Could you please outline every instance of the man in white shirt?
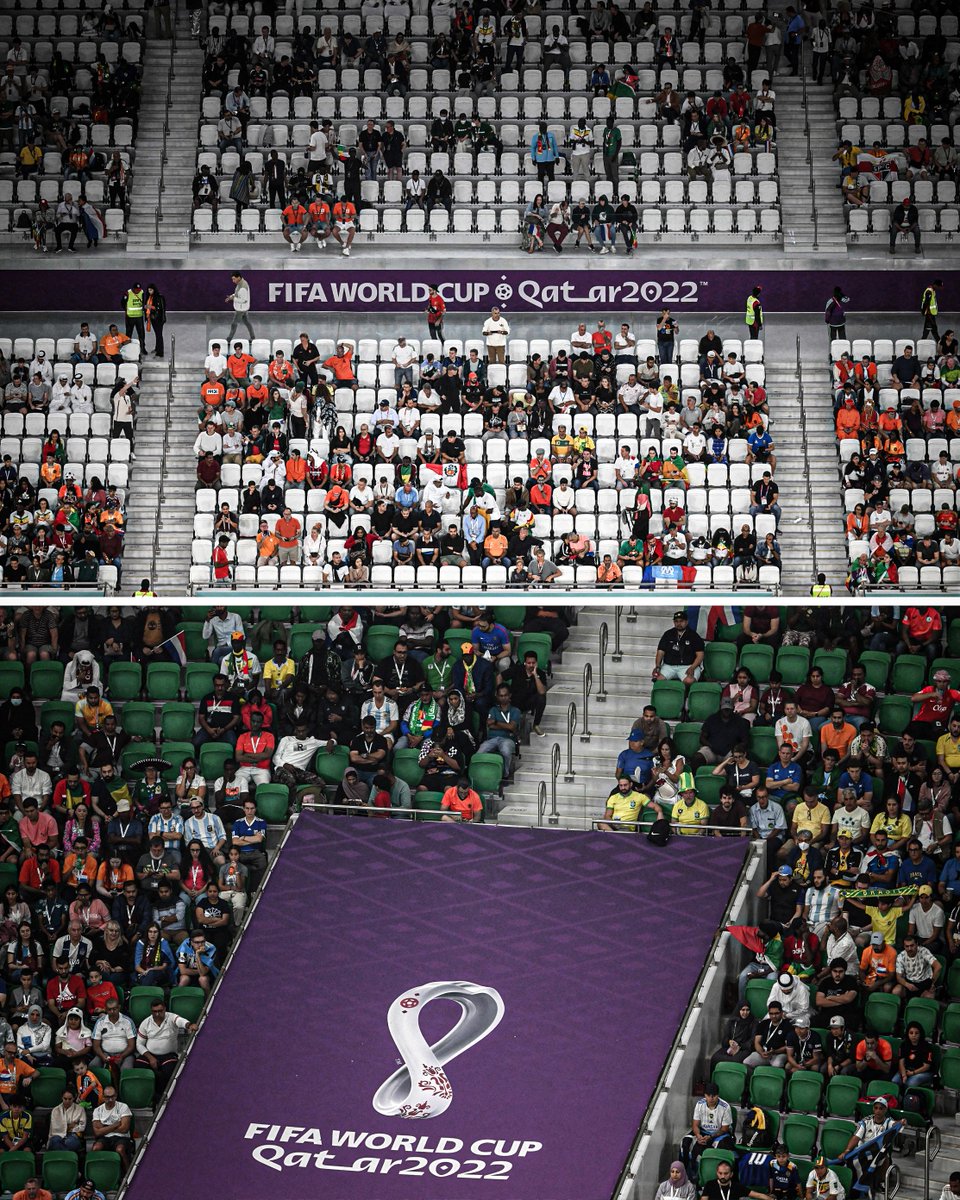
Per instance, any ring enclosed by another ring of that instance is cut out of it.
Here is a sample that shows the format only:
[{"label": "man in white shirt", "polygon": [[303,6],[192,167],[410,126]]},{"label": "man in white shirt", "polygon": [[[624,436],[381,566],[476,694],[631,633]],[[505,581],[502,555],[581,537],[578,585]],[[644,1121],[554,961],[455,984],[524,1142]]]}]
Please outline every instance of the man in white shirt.
[{"label": "man in white shirt", "polygon": [[637,360],[635,351],[636,347],[636,339],[630,332],[629,323],[622,323],[619,331],[613,339],[613,350],[616,361],[636,364]]},{"label": "man in white shirt", "polygon": [[68,372],[61,372],[50,391],[50,398],[48,408],[48,412],[71,412],[71,405],[72,391],[69,380]]},{"label": "man in white shirt", "polygon": [[179,1032],[184,1029],[189,1033],[195,1033],[197,1026],[181,1016],[167,1012],[166,1005],[162,999],[152,1001],[150,1015],[141,1022],[138,1028],[136,1046],[137,1056],[135,1062],[136,1067],[153,1069],[157,1077],[157,1095],[161,1094],[175,1069],[179,1058]]},{"label": "man in white shirt", "polygon": [[273,758],[275,780],[292,788],[291,798],[295,798],[295,791],[298,786],[306,784],[322,786],[322,781],[311,769],[316,753],[325,743],[320,739],[310,734],[309,722],[297,721],[294,727],[294,733],[281,739]]},{"label": "man in white shirt", "polygon": [[228,369],[228,361],[219,343],[213,343],[210,352],[206,357],[204,361],[204,369],[209,376],[212,371],[215,379],[221,381],[226,374]]},{"label": "man in white shirt", "polygon": [[548,400],[557,410],[567,412],[575,403],[576,399],[574,391],[566,379],[561,379],[552,389],[548,396]]},{"label": "man in white shirt", "polygon": [[502,316],[499,307],[493,307],[481,330],[486,343],[487,362],[501,364],[505,362],[505,346],[510,333],[510,327],[508,323]]},{"label": "man in white shirt", "polygon": [[379,458],[385,462],[389,462],[394,460],[399,450],[400,444],[400,439],[390,430],[386,430],[376,438],[375,443],[376,450]]},{"label": "man in white shirt", "polygon": [[263,25],[260,34],[253,43],[253,55],[254,61],[266,66],[271,66],[275,58],[276,44],[268,25]]},{"label": "man in white shirt", "polygon": [[[388,400],[384,399],[379,402],[378,409],[374,416],[374,427],[377,433],[389,430],[397,431],[399,424],[399,417],[397,412],[390,404]],[[409,346],[404,348],[409,351]]]},{"label": "man in white shirt", "polygon": [[792,760],[802,763],[810,752],[812,729],[808,719],[799,715],[795,700],[789,700],[784,705],[784,715],[775,723],[774,730],[778,746],[788,743],[792,748]]},{"label": "man in white shirt", "polygon": [[310,123],[310,136],[308,142],[308,155],[307,174],[311,175],[319,171],[326,163],[328,151],[328,140],[325,134],[321,129],[317,120]]},{"label": "man in white shirt", "polygon": [[183,838],[186,845],[195,840],[200,841],[216,866],[222,866],[225,861],[226,833],[220,817],[215,813],[207,812],[201,799],[194,797],[190,803],[190,817],[184,822]]},{"label": "man in white shirt", "polygon": [[84,322],[75,340],[74,351],[70,360],[75,364],[80,362],[95,363],[97,359],[97,352],[98,342],[96,337],[90,333],[89,324]]},{"label": "man in white shirt", "polygon": [[207,422],[203,430],[198,434],[193,447],[194,454],[198,457],[203,457],[208,451],[218,457],[222,454],[222,437],[213,422]]},{"label": "man in white shirt", "polygon": [[119,1001],[115,999],[108,999],[105,1014],[98,1019],[92,1030],[92,1047],[94,1055],[91,1065],[109,1068],[115,1064],[120,1070],[132,1067],[134,1063],[137,1029],[130,1017],[120,1011]]},{"label": "man in white shirt", "polygon": [[570,160],[572,179],[589,180],[591,176],[591,170],[593,158],[593,138],[592,131],[585,117],[583,117],[574,122],[570,130],[569,141],[572,148]]},{"label": "man in white shirt", "polygon": [[592,356],[593,351],[592,340],[585,323],[581,322],[576,329],[571,335],[570,341],[571,345],[571,357],[577,357],[581,352],[585,351]]},{"label": "man in white shirt", "polygon": [[552,500],[555,512],[576,515],[576,493],[570,486],[568,481],[565,477],[554,490]]},{"label": "man in white shirt", "polygon": [[415,349],[408,344],[404,336],[399,336],[391,360],[394,367],[395,387],[399,392],[404,381],[413,384],[413,366],[418,362],[418,355]]},{"label": "man in white shirt", "polygon": [[109,1083],[104,1089],[104,1103],[94,1109],[92,1116],[93,1151],[107,1150],[117,1153],[121,1159],[124,1171],[128,1168],[132,1146],[132,1111],[126,1104],[118,1100],[116,1087]]},{"label": "man in white shirt", "polygon": [[406,198],[404,209],[405,213],[415,206],[424,210],[427,186],[419,171],[415,169],[411,174],[405,186]]},{"label": "man in white shirt", "polygon": [[74,377],[71,389],[70,405],[72,413],[81,413],[92,414],[94,410],[92,391],[84,379],[83,375],[78,373]]},{"label": "man in white shirt", "polygon": [[638,382],[636,373],[632,371],[618,389],[617,395],[621,408],[626,412],[636,412],[641,399],[644,395],[646,390],[643,385]]}]

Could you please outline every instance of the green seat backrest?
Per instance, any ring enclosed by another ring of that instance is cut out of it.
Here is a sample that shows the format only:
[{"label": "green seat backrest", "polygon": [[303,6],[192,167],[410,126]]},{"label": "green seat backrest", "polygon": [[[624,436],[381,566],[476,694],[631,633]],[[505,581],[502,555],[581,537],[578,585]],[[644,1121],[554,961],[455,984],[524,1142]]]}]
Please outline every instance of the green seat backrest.
[{"label": "green seat backrest", "polygon": [[32,1151],[5,1151],[0,1157],[0,1191],[7,1193],[16,1193],[25,1187],[26,1180],[36,1173],[35,1157]]},{"label": "green seat backrest", "polygon": [[206,779],[213,781],[220,777],[223,772],[223,763],[228,759],[234,756],[235,750],[229,743],[213,742],[207,742],[201,745],[198,765],[200,773]]},{"label": "green seat backrest", "polygon": [[289,795],[288,788],[283,784],[261,784],[256,791],[256,798],[257,815],[271,824],[286,824],[289,813]]},{"label": "green seat backrest", "polygon": [[736,646],[720,641],[711,641],[705,646],[704,665],[704,679],[724,683],[732,677],[736,666],[737,656]]},{"label": "green seat backrest", "polygon": [[845,651],[819,649],[814,652],[812,663],[822,669],[824,678],[824,685],[831,687],[838,687],[845,679],[847,668],[847,656]]},{"label": "green seat backrest", "polygon": [[39,700],[59,699],[63,686],[64,664],[58,661],[38,661],[32,664],[30,671],[30,689],[34,699]]},{"label": "green seat backrest", "polygon": [[392,654],[393,648],[400,635],[399,625],[375,624],[370,626],[365,635],[364,640],[370,660],[376,664]]},{"label": "green seat backrest", "polygon": [[677,750],[681,754],[688,760],[698,751],[701,726],[699,722],[679,722],[673,730],[673,740]]},{"label": "green seat backrest", "polygon": [[418,820],[439,821],[441,816],[442,792],[415,792],[413,798],[413,807],[419,813]]},{"label": "green seat backrest", "polygon": [[473,787],[480,793],[498,792],[502,783],[504,762],[500,754],[476,753],[471,760],[468,769],[468,777]]},{"label": "green seat backrest", "polygon": [[40,728],[44,734],[48,733],[53,723],[59,720],[64,722],[67,735],[73,732],[75,725],[75,715],[74,705],[68,701],[48,700],[42,707],[40,711]]},{"label": "green seat backrest", "polygon": [[31,1099],[34,1106],[47,1107],[54,1107],[59,1104],[62,1092],[66,1085],[66,1073],[64,1069],[57,1067],[39,1067],[32,1078],[31,1087]]},{"label": "green seat backrest", "polygon": [[697,721],[702,722],[719,710],[722,689],[720,683],[696,682],[690,686],[687,697],[687,719],[692,722]]},{"label": "green seat backrest", "polygon": [[178,699],[180,688],[180,667],[174,663],[152,663],[147,667],[146,684],[146,694],[147,698],[156,702],[161,702]]},{"label": "green seat backrest", "polygon": [[154,986],[136,985],[131,988],[129,996],[129,1015],[137,1026],[150,1014],[150,1004],[157,999],[164,999],[164,988]]},{"label": "green seat backrest", "polygon": [[521,606],[501,605],[503,606],[494,606],[493,611],[495,620],[511,631],[521,631],[528,610]]},{"label": "green seat backrest", "polygon": [[794,687],[804,682],[809,671],[810,659],[809,649],[801,646],[781,646],[778,651],[776,657],[776,669],[782,674],[784,686]]},{"label": "green seat backrest", "polygon": [[927,671],[927,662],[925,657],[921,655],[899,654],[894,660],[891,672],[891,690],[896,693],[909,695],[921,689],[925,683]]},{"label": "green seat backrest", "polygon": [[138,699],[141,693],[142,681],[142,674],[141,667],[138,663],[115,662],[110,665],[107,677],[107,688],[111,700],[117,700],[121,701]]},{"label": "green seat backrest", "polygon": [[155,1072],[146,1068],[129,1068],[121,1071],[118,1091],[120,1100],[127,1104],[130,1108],[139,1109],[152,1107],[156,1081]]},{"label": "green seat backrest", "polygon": [[773,980],[762,979],[750,979],[746,986],[746,999],[750,1006],[752,1014],[756,1020],[761,1020],[766,1017],[768,996],[773,986]]},{"label": "green seat backrest", "polygon": [[771,727],[760,726],[751,727],[749,743],[751,756],[762,766],[769,766],[777,759],[777,745],[775,733]]},{"label": "green seat backrest", "polygon": [[725,785],[726,779],[721,776],[713,776],[711,767],[699,767],[695,775],[696,793],[698,797],[711,808],[719,803],[721,788]]},{"label": "green seat backrest", "polygon": [[201,662],[207,658],[207,640],[202,636],[203,622],[181,621],[176,627],[176,632],[184,632],[186,644],[185,648],[188,661]]},{"label": "green seat backrest", "polygon": [[150,742],[154,741],[156,736],[155,716],[156,712],[154,705],[148,702],[135,701],[131,700],[126,702],[119,712],[118,721],[124,731],[133,736],[138,736]]},{"label": "green seat backrest", "polygon": [[178,987],[171,990],[170,1001],[170,1011],[193,1022],[198,1020],[204,1006],[206,995],[202,989],[197,987]]},{"label": "green seat backrest", "polygon": [[774,663],[774,651],[771,646],[760,644],[747,644],[740,650],[739,665],[749,670],[757,681],[763,683],[769,681],[769,675]]},{"label": "green seat backrest", "polygon": [[677,680],[658,680],[653,683],[651,694],[651,702],[660,718],[666,721],[674,721],[681,719],[685,698],[685,689],[683,683]]},{"label": "green seat backrest", "polygon": [[537,654],[538,665],[542,670],[547,670],[550,664],[550,657],[552,649],[552,644],[550,636],[544,633],[522,633],[517,642],[516,658],[521,662],[526,652],[532,650]]},{"label": "green seat backrest", "polygon": [[185,669],[185,698],[193,703],[201,700],[212,691],[212,680],[219,671],[215,664],[207,662],[199,662],[197,663],[188,663]]},{"label": "green seat backrest", "polygon": [[77,1153],[69,1151],[54,1151],[46,1150],[43,1156],[42,1167],[42,1183],[45,1188],[54,1194],[67,1192],[76,1186],[79,1161]]},{"label": "green seat backrest", "polygon": [[885,734],[901,735],[912,719],[913,706],[907,697],[894,695],[886,696],[880,700],[877,710],[877,720],[881,732]]},{"label": "green seat backrest", "polygon": [[324,749],[318,749],[315,759],[315,771],[320,778],[327,782],[338,783],[342,780],[344,772],[349,762],[349,751],[347,747],[337,746],[331,754]]},{"label": "green seat backrest", "polygon": [[192,739],[195,731],[196,711],[191,703],[172,701],[165,703],[161,711],[160,731],[162,741],[183,741]]},{"label": "green seat backrest", "polygon": [[187,758],[195,758],[195,749],[190,741],[173,741],[163,742],[160,747],[160,755],[171,763],[170,767],[162,771],[162,779],[169,784],[175,783],[183,761]]},{"label": "green seat backrest", "polygon": [[92,1180],[97,1190],[105,1194],[117,1190],[122,1176],[122,1160],[117,1152],[109,1151],[91,1151],[86,1154],[84,1169],[84,1176]]},{"label": "green seat backrest", "polygon": [[13,688],[23,688],[25,684],[25,668],[21,662],[11,661],[1,661],[0,666],[0,698],[7,699]]},{"label": "green seat backrest", "polygon": [[867,681],[874,688],[881,691],[886,690],[892,659],[892,655],[887,651],[862,651],[857,662],[865,669]]},{"label": "green seat backrest", "polygon": [[416,787],[420,782],[423,776],[423,771],[419,764],[419,750],[414,748],[407,748],[394,751],[392,766],[393,773],[412,787]]}]

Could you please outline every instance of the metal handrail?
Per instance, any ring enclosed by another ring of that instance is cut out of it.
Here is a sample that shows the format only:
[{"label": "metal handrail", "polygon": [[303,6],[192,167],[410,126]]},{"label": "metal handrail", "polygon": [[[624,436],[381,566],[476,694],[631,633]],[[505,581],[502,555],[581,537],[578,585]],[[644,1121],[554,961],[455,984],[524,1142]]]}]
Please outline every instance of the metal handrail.
[{"label": "metal handrail", "polygon": [[[814,522],[814,509],[812,499],[812,481],[810,471],[809,455],[805,452],[802,457],[802,468],[808,512],[808,528],[810,536],[810,548],[812,567],[812,578],[816,580],[818,570],[817,549]],[[803,371],[801,347],[801,338],[799,333],[796,337],[796,376],[798,383],[798,411],[802,442],[805,447],[809,445],[805,407],[805,395],[803,381]]]},{"label": "metal handrail", "polygon": [[626,619],[627,623],[633,624],[637,623],[639,613],[637,607],[632,604],[626,609]]},{"label": "metal handrail", "polygon": [[572,782],[575,778],[576,774],[573,764],[573,737],[578,725],[578,715],[576,703],[572,701],[568,704],[567,717],[567,767],[564,777],[566,782]]},{"label": "metal handrail", "polygon": [[[591,819],[591,828],[595,828],[601,824],[614,824],[617,828],[642,830],[649,824],[642,820],[634,821],[616,820],[612,819],[607,821],[600,817]],[[696,827],[706,833],[718,832],[731,837],[739,837],[745,840],[750,838],[751,832],[750,828],[737,832],[732,832],[730,827],[707,824]],[[670,828],[676,832],[685,828],[680,822],[669,821]],[[678,835],[685,838],[690,838],[701,835],[688,833]]]},{"label": "metal handrail", "polygon": [[557,792],[557,780],[560,772],[561,758],[561,751],[559,743],[554,743],[551,752],[551,809],[548,819],[549,825],[558,825],[559,819]]},{"label": "metal handrail", "polygon": [[800,49],[800,73],[802,93],[802,106],[804,114],[804,134],[806,142],[806,160],[808,167],[808,189],[811,199],[811,218],[813,225],[813,248],[818,250],[818,220],[811,131],[808,106],[807,85],[807,66],[802,43]]},{"label": "metal handrail", "polygon": [[162,197],[165,190],[165,169],[168,159],[167,141],[170,131],[170,107],[175,71],[177,44],[177,6],[174,4],[171,16],[171,39],[170,62],[167,75],[167,93],[162,132],[162,141],[160,155],[160,173],[158,183],[157,204],[155,208],[155,249],[161,249],[160,234],[160,225],[163,219],[162,206]]},{"label": "metal handrail", "polygon": [[[167,463],[167,436],[161,439],[158,485],[158,512],[155,524],[152,552],[151,581],[155,583],[160,555],[159,538],[161,523],[161,515],[164,511],[165,493],[165,479]],[[164,427],[169,430],[171,415],[171,395],[175,372],[176,338],[175,334],[170,337],[169,359],[164,404]]]},{"label": "metal handrail", "polygon": [[546,808],[547,800],[547,784],[545,780],[540,780],[538,787],[538,798],[537,802],[538,812],[538,826],[542,826]]},{"label": "metal handrail", "polygon": [[880,1189],[884,1200],[893,1200],[899,1191],[901,1182],[901,1176],[900,1169],[892,1160],[885,1169]]},{"label": "metal handrail", "polygon": [[[375,816],[392,815],[397,814],[406,819],[416,819],[418,813],[426,812],[432,815],[435,810],[422,810],[397,807],[382,808],[374,805],[364,804],[357,805],[331,802],[303,800],[301,807],[310,810],[355,813],[368,813]],[[453,820],[460,821],[463,815],[454,811],[443,814]]]},{"label": "metal handrail", "polygon": [[618,663],[622,661],[623,653],[621,646],[621,621],[624,610],[624,606],[616,605],[615,611],[614,646],[612,657],[613,663]]},{"label": "metal handrail", "polygon": [[[924,1140],[924,1179],[923,1192],[924,1200],[928,1200],[930,1196],[930,1169],[932,1161],[939,1154],[941,1147],[941,1134],[938,1126],[931,1124],[926,1132]],[[935,1145],[931,1146],[934,1141]]]},{"label": "metal handrail", "polygon": [[[605,663],[609,640],[609,627],[606,621],[601,623],[599,634],[599,640],[598,685],[596,698],[598,703],[606,703],[607,695],[605,685]],[[585,711],[585,725],[587,724]]]},{"label": "metal handrail", "polygon": [[592,736],[589,723],[589,701],[593,688],[593,673],[592,666],[589,662],[584,665],[582,690],[583,698],[583,727],[580,737],[581,743],[586,743],[590,741]]}]

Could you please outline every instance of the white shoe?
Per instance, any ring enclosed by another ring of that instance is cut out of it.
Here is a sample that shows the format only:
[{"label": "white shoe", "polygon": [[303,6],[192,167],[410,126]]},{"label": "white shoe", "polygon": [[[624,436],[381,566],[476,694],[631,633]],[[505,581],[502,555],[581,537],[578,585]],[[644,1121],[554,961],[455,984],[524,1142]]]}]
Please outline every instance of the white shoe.
[{"label": "white shoe", "polygon": [[346,256],[350,256],[351,252],[349,247],[345,246],[343,249],[343,255]]},{"label": "white shoe", "polygon": [[324,239],[317,239],[317,246],[318,250],[323,251],[325,248],[326,243]]},{"label": "white shoe", "polygon": [[290,242],[290,251],[291,253],[295,253],[297,248],[295,243]]}]

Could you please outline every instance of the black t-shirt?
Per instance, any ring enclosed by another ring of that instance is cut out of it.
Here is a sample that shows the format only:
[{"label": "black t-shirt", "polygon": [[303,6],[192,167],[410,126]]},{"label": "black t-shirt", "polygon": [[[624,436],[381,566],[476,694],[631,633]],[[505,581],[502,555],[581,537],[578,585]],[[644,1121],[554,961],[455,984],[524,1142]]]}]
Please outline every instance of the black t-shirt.
[{"label": "black t-shirt", "polygon": [[369,737],[361,733],[350,742],[350,750],[366,757],[381,751],[386,755],[389,749],[386,739],[379,734],[375,733]]},{"label": "black t-shirt", "polygon": [[204,914],[212,919],[217,919],[227,916],[229,920],[233,905],[219,897],[215,900],[211,900],[205,895],[196,905]]},{"label": "black t-shirt", "polygon": [[778,924],[783,925],[790,921],[794,915],[799,898],[800,889],[792,883],[784,887],[778,882],[774,882],[767,893],[770,920]]},{"label": "black t-shirt", "polygon": [[693,662],[696,654],[703,652],[705,648],[703,640],[697,632],[688,628],[682,631],[670,629],[663,634],[658,644],[658,650],[663,651],[663,663],[667,665],[690,666]]},{"label": "black t-shirt", "polygon": [[728,1184],[721,1184],[719,1180],[715,1179],[706,1184],[703,1188],[701,1193],[708,1200],[740,1200],[745,1194],[744,1190],[735,1177]]},{"label": "black t-shirt", "polygon": [[836,1015],[844,1017],[845,1021],[850,1025],[852,1017],[857,1013],[857,1003],[858,981],[856,977],[849,975],[844,975],[838,984],[830,974],[818,986],[817,991],[825,998],[833,998],[852,991],[856,994],[852,1002],[839,1006],[832,1006],[828,1009],[822,1010],[820,1014],[825,1024],[829,1017]]},{"label": "black t-shirt", "polygon": [[702,742],[721,758],[726,757],[736,745],[748,742],[750,737],[750,725],[743,716],[733,713],[727,720],[718,712],[710,715],[703,723],[701,731]]},{"label": "black t-shirt", "polygon": [[757,1034],[761,1048],[769,1052],[782,1052],[785,1048],[788,1039],[792,1032],[792,1027],[785,1017],[775,1027],[768,1016],[759,1022]]}]

